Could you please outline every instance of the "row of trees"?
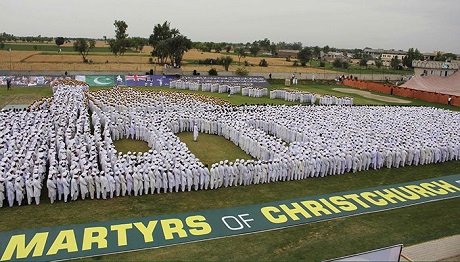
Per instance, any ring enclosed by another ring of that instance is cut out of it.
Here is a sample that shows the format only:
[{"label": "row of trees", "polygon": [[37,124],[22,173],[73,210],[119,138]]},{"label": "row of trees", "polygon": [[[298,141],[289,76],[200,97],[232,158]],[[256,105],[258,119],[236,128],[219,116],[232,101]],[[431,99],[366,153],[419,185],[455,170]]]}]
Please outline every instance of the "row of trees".
[{"label": "row of trees", "polygon": [[[230,43],[222,42],[218,43],[210,42],[194,42],[192,47],[204,52],[213,52],[219,53],[225,50],[225,52],[230,53],[233,49],[233,53],[238,55],[239,58],[244,57],[248,55],[256,56],[261,53],[270,54],[276,57],[278,54],[279,50],[297,50],[301,51],[305,49],[300,42],[288,43],[284,42],[280,42],[276,43],[272,42],[267,38],[261,40],[257,40],[251,43],[247,42],[246,44],[240,43]],[[321,52],[326,53],[330,51],[336,51],[336,48],[332,48],[327,45],[321,48],[320,46],[309,47],[311,54],[312,58],[319,59],[321,55]]]}]

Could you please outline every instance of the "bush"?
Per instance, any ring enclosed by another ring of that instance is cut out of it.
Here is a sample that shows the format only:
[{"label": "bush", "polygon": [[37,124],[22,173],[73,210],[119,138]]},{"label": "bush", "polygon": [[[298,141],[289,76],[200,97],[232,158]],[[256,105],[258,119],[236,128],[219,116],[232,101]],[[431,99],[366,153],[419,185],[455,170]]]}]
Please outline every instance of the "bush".
[{"label": "bush", "polygon": [[306,61],[302,61],[301,64],[301,66],[305,67],[307,62]]},{"label": "bush", "polygon": [[297,60],[293,62],[293,66],[296,67],[300,66],[299,65],[298,61]]},{"label": "bush", "polygon": [[264,67],[268,67],[268,62],[264,59],[263,59],[259,62],[259,66]]},{"label": "bush", "polygon": [[223,65],[223,62],[221,58],[214,59],[210,58],[207,58],[203,60],[198,60],[198,64],[209,65]]},{"label": "bush", "polygon": [[319,67],[325,67],[325,65],[326,65],[324,61],[320,61]]},{"label": "bush", "polygon": [[342,60],[338,58],[336,58],[333,62],[332,64],[334,68],[341,68],[342,66]]},{"label": "bush", "polygon": [[349,68],[350,64],[349,62],[345,61],[343,61],[342,64],[342,68],[347,69]]},{"label": "bush", "polygon": [[251,63],[246,60],[244,62],[244,66],[251,66]]},{"label": "bush", "polygon": [[249,72],[246,68],[242,67],[238,67],[236,71],[235,72],[236,75],[239,76],[248,76]]},{"label": "bush", "polygon": [[153,58],[151,56],[149,59],[149,64],[153,64]]},{"label": "bush", "polygon": [[208,72],[210,76],[217,76],[218,74],[217,70],[215,68],[211,68]]}]

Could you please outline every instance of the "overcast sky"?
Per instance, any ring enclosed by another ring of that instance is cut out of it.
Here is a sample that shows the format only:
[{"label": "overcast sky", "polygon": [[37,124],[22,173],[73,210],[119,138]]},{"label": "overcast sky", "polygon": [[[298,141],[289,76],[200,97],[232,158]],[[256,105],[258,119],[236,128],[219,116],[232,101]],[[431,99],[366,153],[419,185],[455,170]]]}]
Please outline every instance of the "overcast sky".
[{"label": "overcast sky", "polygon": [[438,50],[460,54],[460,0],[285,0],[281,1],[265,0],[111,0],[0,0],[0,30],[18,36],[52,36],[101,38],[106,35],[109,39],[114,37],[114,20],[122,20],[127,23],[129,36],[147,37],[151,34],[154,25],[166,21],[193,41],[232,42],[250,42],[267,38],[274,42],[302,42],[304,46],[327,45],[339,48],[361,48],[365,47],[406,50],[412,46],[423,52]]}]

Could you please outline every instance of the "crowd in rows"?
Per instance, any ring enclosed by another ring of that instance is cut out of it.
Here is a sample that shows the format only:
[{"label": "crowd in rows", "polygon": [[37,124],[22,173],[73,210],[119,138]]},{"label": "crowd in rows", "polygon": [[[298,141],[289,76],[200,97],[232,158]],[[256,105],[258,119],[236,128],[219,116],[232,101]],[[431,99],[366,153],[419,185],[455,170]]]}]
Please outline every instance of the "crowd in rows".
[{"label": "crowd in rows", "polygon": [[[255,105],[235,106],[227,102],[198,93],[189,94],[169,91],[145,91],[126,88],[85,92],[88,86],[77,81],[65,81],[56,86],[53,98],[44,98],[32,104],[28,111],[0,113],[0,117],[5,124],[0,133],[0,206],[6,198],[9,206],[34,203],[39,204],[41,193],[46,188],[51,202],[93,198],[110,198],[120,196],[211,189],[228,186],[245,185],[328,176],[371,169],[396,168],[407,165],[420,165],[460,159],[460,113],[428,107],[369,106],[349,107],[314,106],[297,105],[293,106],[280,105],[276,106]],[[231,141],[256,160],[228,159],[206,166],[199,160],[175,134],[195,131],[222,136]],[[128,138],[146,141],[151,149],[147,152],[135,152],[121,153],[116,150],[113,141],[123,138]]]}]

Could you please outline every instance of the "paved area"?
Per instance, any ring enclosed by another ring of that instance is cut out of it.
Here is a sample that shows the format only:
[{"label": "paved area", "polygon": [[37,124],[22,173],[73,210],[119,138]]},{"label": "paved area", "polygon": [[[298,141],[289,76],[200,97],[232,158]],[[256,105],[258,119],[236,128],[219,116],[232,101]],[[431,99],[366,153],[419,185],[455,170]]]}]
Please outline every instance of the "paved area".
[{"label": "paved area", "polygon": [[411,101],[406,100],[398,98],[392,97],[383,96],[371,93],[371,92],[363,90],[342,88],[335,88],[332,90],[347,93],[352,93],[360,95],[364,97],[383,101],[396,103],[407,104],[411,103]]},{"label": "paved area", "polygon": [[10,105],[6,105],[2,110],[2,111],[15,110],[22,110],[27,109],[28,105],[26,104],[15,105],[9,104]]},{"label": "paved area", "polygon": [[[430,241],[423,243],[405,247],[403,247],[402,254],[412,261],[460,261],[460,235],[454,235],[456,236],[447,237],[436,240]],[[401,261],[408,261],[402,258],[401,258]]]}]

